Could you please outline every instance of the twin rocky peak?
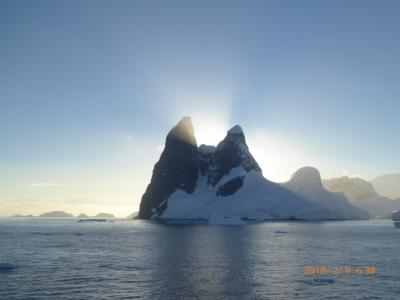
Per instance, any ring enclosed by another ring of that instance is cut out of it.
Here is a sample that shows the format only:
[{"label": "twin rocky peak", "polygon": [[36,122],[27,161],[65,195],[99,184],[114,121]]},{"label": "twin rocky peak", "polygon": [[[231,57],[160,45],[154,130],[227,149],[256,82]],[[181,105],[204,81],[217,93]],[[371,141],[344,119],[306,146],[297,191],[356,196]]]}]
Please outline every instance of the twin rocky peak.
[{"label": "twin rocky peak", "polygon": [[[236,125],[229,131],[224,139],[219,143],[217,147],[205,145],[197,146],[194,130],[190,117],[184,117],[169,133],[166,138],[165,147],[158,162],[155,164],[151,181],[147,188],[140,205],[139,217],[147,219],[155,215],[160,216],[167,207],[167,201],[165,201],[175,190],[180,189],[190,194],[194,192],[199,176],[205,176],[207,179],[207,184],[214,186],[226,175],[234,168],[241,166],[247,171],[253,170],[261,172],[261,169],[249,151],[246,143],[244,134],[240,126]],[[226,196],[233,193],[240,188],[243,183],[243,177],[238,177],[231,180],[219,188],[216,195],[219,196]]]},{"label": "twin rocky peak", "polygon": [[[237,125],[228,131],[226,136],[217,146],[197,145],[193,126],[190,117],[184,117],[167,135],[165,146],[159,160],[155,165],[150,183],[141,199],[139,217],[143,219],[217,219],[245,219],[249,218],[260,219],[305,219],[338,218],[342,219],[367,217],[361,213],[344,213],[338,215],[333,212],[327,212],[327,209],[312,203],[314,199],[305,199],[304,195],[297,195],[290,189],[298,189],[296,182],[307,180],[303,178],[282,185],[270,182],[262,176],[261,168],[249,151],[242,128]],[[310,184],[309,188],[319,188],[323,189],[319,173],[316,169],[308,170],[307,168],[300,172],[300,177],[312,176],[311,181],[317,181]],[[354,211],[346,199],[340,198],[340,204],[344,202]],[[334,209],[344,210],[343,205],[337,207],[333,204]]]}]

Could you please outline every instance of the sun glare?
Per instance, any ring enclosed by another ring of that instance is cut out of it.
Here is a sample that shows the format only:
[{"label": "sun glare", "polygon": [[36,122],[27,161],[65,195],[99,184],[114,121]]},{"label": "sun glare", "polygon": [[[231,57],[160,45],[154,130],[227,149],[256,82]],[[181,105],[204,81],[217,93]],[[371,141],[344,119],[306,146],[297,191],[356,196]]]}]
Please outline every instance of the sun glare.
[{"label": "sun glare", "polygon": [[250,151],[259,164],[263,172],[264,177],[272,181],[279,182],[284,182],[289,180],[295,171],[302,167],[310,164],[311,160],[304,154],[300,152],[299,147],[293,145],[283,140],[278,138],[272,134],[262,131],[258,131],[247,134],[246,138]]},{"label": "sun glare", "polygon": [[203,144],[216,146],[225,136],[228,130],[229,130],[228,125],[224,122],[218,122],[213,119],[201,118],[193,118],[193,122],[197,143],[199,145]]}]

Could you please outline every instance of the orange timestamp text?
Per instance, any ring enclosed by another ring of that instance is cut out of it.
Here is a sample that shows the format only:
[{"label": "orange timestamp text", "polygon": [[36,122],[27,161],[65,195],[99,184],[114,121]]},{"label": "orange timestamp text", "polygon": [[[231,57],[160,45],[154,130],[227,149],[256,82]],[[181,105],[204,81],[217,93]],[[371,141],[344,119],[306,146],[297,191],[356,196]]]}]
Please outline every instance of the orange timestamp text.
[{"label": "orange timestamp text", "polygon": [[305,266],[304,273],[305,276],[314,276],[319,275],[317,276],[332,275],[352,275],[350,274],[364,276],[377,275],[377,270],[375,266],[364,266],[357,265],[353,266],[349,265],[339,266],[329,266],[319,265],[315,266],[313,265]]}]

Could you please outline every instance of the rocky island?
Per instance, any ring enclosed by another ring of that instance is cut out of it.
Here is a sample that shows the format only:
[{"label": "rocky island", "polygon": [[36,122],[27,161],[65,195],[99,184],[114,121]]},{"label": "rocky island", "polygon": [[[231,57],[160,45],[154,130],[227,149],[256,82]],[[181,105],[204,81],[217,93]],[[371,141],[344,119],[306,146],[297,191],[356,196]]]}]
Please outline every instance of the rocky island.
[{"label": "rocky island", "polygon": [[324,220],[365,219],[369,218],[368,213],[350,204],[343,193],[335,193],[324,190],[318,169],[310,167],[303,168],[296,172],[289,182],[281,184],[270,181],[263,176],[261,168],[250,152],[242,128],[237,125],[228,131],[226,136],[217,146],[197,145],[192,123],[190,117],[184,117],[167,135],[164,149],[159,160],[155,165],[150,183],[142,197],[140,205],[139,218],[144,219],[154,219],[166,221],[177,220],[203,220],[209,223],[243,223],[249,220],[255,221],[274,220]]}]

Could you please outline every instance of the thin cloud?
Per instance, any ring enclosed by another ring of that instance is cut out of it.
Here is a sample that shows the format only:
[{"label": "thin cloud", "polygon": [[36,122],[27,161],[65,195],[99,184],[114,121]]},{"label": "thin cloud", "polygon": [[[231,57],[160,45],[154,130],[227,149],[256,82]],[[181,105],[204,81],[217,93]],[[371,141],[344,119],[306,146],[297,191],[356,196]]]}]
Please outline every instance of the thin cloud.
[{"label": "thin cloud", "polygon": [[40,199],[32,198],[12,198],[8,199],[0,200],[0,203],[5,204],[27,204],[27,203],[31,204],[44,203],[48,202],[48,201]]},{"label": "thin cloud", "polygon": [[31,183],[27,184],[28,186],[33,187],[51,187],[62,186],[65,184],[60,183],[44,182],[41,182],[37,183]]}]

